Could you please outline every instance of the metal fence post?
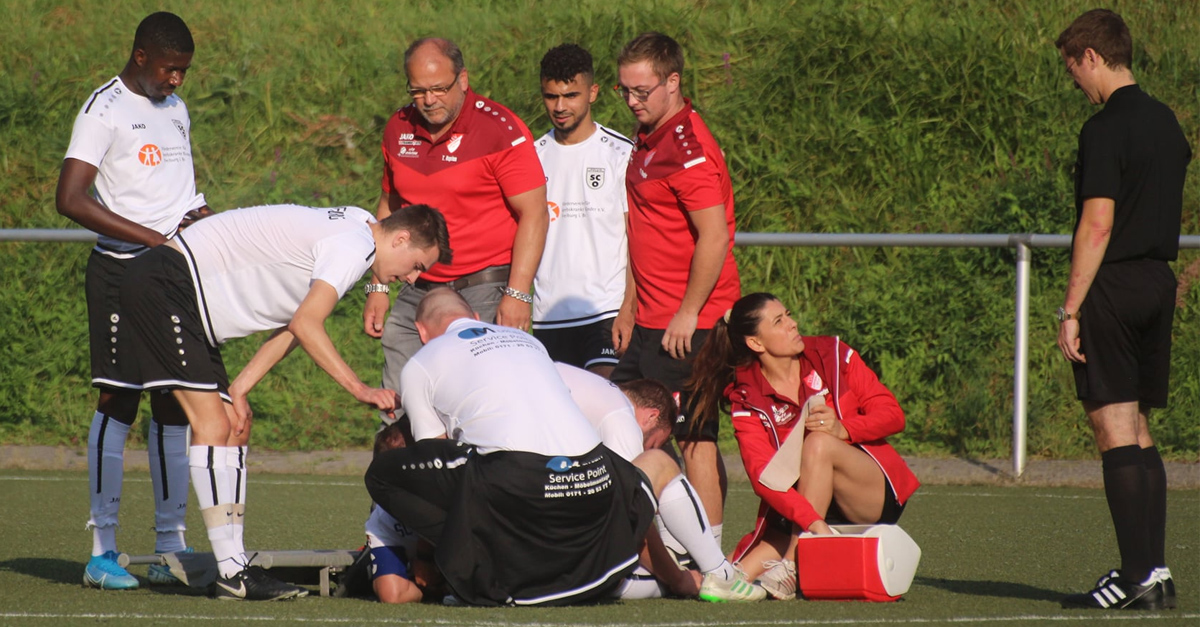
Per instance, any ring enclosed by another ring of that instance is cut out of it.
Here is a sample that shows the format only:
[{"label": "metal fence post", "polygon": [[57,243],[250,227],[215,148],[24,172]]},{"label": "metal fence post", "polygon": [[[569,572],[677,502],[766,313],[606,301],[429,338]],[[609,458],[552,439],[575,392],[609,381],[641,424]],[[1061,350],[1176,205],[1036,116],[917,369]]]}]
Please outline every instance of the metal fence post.
[{"label": "metal fence post", "polygon": [[1028,235],[1012,237],[1017,251],[1016,274],[1014,364],[1012,456],[1013,471],[1014,477],[1020,477],[1024,471],[1026,460],[1026,446],[1028,391],[1028,325],[1031,257]]}]

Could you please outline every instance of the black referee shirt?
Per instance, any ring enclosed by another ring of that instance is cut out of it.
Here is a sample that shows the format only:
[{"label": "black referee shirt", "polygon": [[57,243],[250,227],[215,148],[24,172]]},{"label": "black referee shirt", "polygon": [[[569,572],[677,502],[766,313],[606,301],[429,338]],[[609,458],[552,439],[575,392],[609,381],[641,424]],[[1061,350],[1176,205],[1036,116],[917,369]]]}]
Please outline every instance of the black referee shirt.
[{"label": "black referee shirt", "polygon": [[1181,227],[1182,199],[1186,168],[1191,158],[1191,149],[1172,110],[1148,95],[1135,84],[1120,88],[1111,94],[1103,109],[1088,120],[1080,132],[1075,177],[1077,224],[1082,215],[1084,200],[1090,198],[1110,198],[1116,200],[1113,230],[1103,261],[1107,263],[1135,259],[1176,260]]}]

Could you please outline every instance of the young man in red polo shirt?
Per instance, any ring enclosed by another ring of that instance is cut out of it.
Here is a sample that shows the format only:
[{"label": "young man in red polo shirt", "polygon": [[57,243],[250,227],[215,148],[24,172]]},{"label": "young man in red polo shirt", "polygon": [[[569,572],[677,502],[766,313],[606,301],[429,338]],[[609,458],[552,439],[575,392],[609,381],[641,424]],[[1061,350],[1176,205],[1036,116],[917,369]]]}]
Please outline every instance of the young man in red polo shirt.
[{"label": "young man in red polo shirt", "polygon": [[[615,382],[647,377],[659,380],[675,393],[682,390],[691,373],[693,348],[698,349],[715,322],[740,297],[740,282],[732,251],[734,236],[734,203],[729,173],[719,146],[682,91],[683,51],[677,42],[662,33],[642,33],[626,45],[618,57],[619,90],[639,123],[635,146],[625,179],[628,197],[630,269],[637,299],[632,337],[612,377]],[[676,425],[675,435],[686,463],[687,477],[698,492],[718,538],[723,518],[723,465],[716,445],[717,423],[693,429],[684,404],[684,415]],[[624,328],[619,318],[615,328]]]},{"label": "young man in red polo shirt", "polygon": [[381,220],[401,206],[424,203],[443,212],[456,253],[452,264],[438,265],[400,293],[388,314],[388,287],[371,278],[364,313],[364,330],[372,337],[382,337],[385,357],[382,386],[400,392],[399,375],[409,357],[422,346],[414,322],[416,305],[429,288],[448,284],[462,294],[484,321],[524,329],[529,326],[532,300],[531,285],[543,251],[549,218],[546,209],[545,178],[527,126],[507,108],[470,90],[461,50],[450,40],[431,38],[414,41],[404,54],[407,91],[413,102],[393,113],[383,136],[384,171],[377,215]]}]

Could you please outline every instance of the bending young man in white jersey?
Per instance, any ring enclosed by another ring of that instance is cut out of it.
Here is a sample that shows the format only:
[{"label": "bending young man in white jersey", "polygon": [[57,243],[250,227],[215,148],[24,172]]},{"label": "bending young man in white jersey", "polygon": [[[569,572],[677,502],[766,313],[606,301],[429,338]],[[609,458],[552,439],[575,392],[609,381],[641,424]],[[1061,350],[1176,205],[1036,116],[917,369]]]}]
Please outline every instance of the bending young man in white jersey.
[{"label": "bending young man in white jersey", "polygon": [[[647,533],[648,557],[614,593],[616,597],[628,600],[664,597],[669,592],[679,596],[697,596],[711,602],[763,600],[766,596],[765,590],[749,582],[744,574],[727,561],[714,537],[702,505],[694,490],[676,468],[660,494],[656,519],[657,529]],[[645,450],[658,449],[671,435],[678,409],[670,392],[659,382],[648,379],[633,380],[618,385],[581,369],[558,362],[557,368],[572,397],[609,449],[630,462]],[[667,547],[677,556],[687,555],[699,571],[680,570],[672,558],[664,553]]]},{"label": "bending young man in white jersey", "polygon": [[607,597],[637,565],[642,540],[654,516],[656,497],[678,468],[661,450],[646,451],[631,464],[608,450],[576,405],[542,345],[534,337],[516,329],[480,322],[465,300],[451,289],[432,289],[418,306],[416,325],[426,345],[408,361],[401,375],[404,409],[411,422],[415,444],[376,456],[364,479],[374,502],[435,546],[434,560],[457,599],[470,605],[564,605]]},{"label": "bending young man in white jersey", "polygon": [[[129,262],[152,247],[160,245],[192,221],[211,214],[203,195],[196,192],[189,137],[190,122],[186,106],[174,92],[183,82],[195,48],[188,26],[177,16],[160,11],[145,18],[137,27],[132,51],[123,71],[91,94],[78,113],[58,182],[56,202],[59,213],[100,235],[85,272],[93,387],[100,390],[87,441],[90,503],[89,527],[93,533],[92,557],[85,569],[84,585],[105,589],[137,589],[138,580],[117,564],[116,532],[122,491],[125,439],[137,414],[141,393],[135,361],[117,352],[116,343],[125,324],[117,292]],[[148,449],[155,507],[156,552],[183,552],[188,474],[186,460],[187,420],[171,395],[152,394]],[[151,565],[148,578],[153,583],[180,583],[163,565]]]},{"label": "bending young man in white jersey", "polygon": [[[120,293],[131,327],[128,352],[140,364],[141,383],[146,390],[170,390],[187,415],[194,436],[188,457],[194,487],[219,571],[212,595],[225,599],[270,600],[304,596],[306,590],[275,580],[244,557],[242,516],[245,510],[245,445],[249,437],[251,411],[247,394],[269,370],[298,346],[357,400],[388,413],[398,405],[394,391],[366,386],[338,354],[323,326],[340,298],[368,271],[388,282],[411,281],[434,264],[449,262],[451,255],[444,218],[438,211],[420,204],[401,208],[381,222],[359,207],[318,208],[278,205],[228,211],[198,223],[166,244],[139,257],[128,269]],[[218,346],[227,340],[266,330],[275,331],[230,385]]]},{"label": "bending young man in white jersey", "polygon": [[632,294],[626,299],[627,250],[625,173],[633,145],[626,137],[593,121],[590,109],[598,94],[591,54],[575,44],[563,44],[548,51],[541,60],[541,88],[543,101],[554,128],[538,140],[535,146],[545,174],[550,223],[542,259],[535,276],[532,321],[533,334],[544,344],[554,360],[587,369],[607,378],[629,340],[633,325]]}]

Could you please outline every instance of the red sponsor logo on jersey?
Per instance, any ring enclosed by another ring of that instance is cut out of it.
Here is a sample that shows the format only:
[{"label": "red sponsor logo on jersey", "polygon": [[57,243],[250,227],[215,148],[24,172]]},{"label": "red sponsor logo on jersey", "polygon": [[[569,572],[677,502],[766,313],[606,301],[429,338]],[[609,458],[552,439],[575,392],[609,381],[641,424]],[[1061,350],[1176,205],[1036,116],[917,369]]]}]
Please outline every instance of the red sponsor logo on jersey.
[{"label": "red sponsor logo on jersey", "polygon": [[548,202],[547,204],[550,220],[552,222],[556,220],[560,216],[561,212],[560,207],[556,203],[552,202]]},{"label": "red sponsor logo on jersey", "polygon": [[146,144],[139,149],[138,154],[139,161],[144,165],[153,167],[159,165],[162,161],[162,153],[158,146],[151,144]]}]

